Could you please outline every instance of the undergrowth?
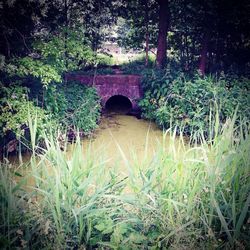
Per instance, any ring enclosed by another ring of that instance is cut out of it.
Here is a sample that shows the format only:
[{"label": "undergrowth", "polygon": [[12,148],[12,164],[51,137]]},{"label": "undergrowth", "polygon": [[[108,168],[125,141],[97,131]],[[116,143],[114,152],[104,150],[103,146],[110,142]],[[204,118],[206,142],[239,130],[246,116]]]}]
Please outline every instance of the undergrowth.
[{"label": "undergrowth", "polygon": [[160,127],[165,128],[176,126],[178,130],[184,128],[183,132],[188,135],[203,132],[207,137],[211,131],[209,127],[211,123],[211,118],[216,114],[211,114],[211,110],[219,110],[218,123],[223,124],[227,118],[233,116],[234,111],[238,106],[238,118],[247,121],[250,119],[250,110],[249,79],[242,77],[221,76],[216,78],[215,76],[208,76],[204,77],[199,75],[190,76],[172,68],[161,71],[152,71],[147,73],[144,77],[142,84],[144,91],[144,95],[139,104],[142,110],[142,117],[155,121]]},{"label": "undergrowth", "polygon": [[[201,132],[198,144],[192,144],[192,148],[181,136],[177,139],[181,142],[176,148],[176,129],[168,130],[165,135],[170,134],[170,145],[166,146],[162,145],[151,159],[146,159],[141,163],[136,159],[129,161],[120,147],[117,145],[128,171],[127,176],[123,176],[113,168],[107,168],[105,159],[101,154],[93,156],[90,149],[83,153],[81,142],[79,136],[70,154],[66,152],[69,145],[66,141],[63,152],[59,142],[47,136],[45,140],[46,148],[38,150],[38,146],[33,142],[33,154],[29,162],[17,169],[12,167],[7,163],[1,163],[0,172],[0,196],[1,244],[4,249],[11,249],[18,247],[33,249],[49,248],[66,249],[176,249],[244,249],[250,239],[249,231],[250,177],[249,152],[250,148],[249,131],[249,125],[245,123],[236,124],[236,114],[232,119],[228,119],[222,127],[215,127],[214,136],[207,141]],[[36,124],[30,120],[31,138],[35,138]]]}]

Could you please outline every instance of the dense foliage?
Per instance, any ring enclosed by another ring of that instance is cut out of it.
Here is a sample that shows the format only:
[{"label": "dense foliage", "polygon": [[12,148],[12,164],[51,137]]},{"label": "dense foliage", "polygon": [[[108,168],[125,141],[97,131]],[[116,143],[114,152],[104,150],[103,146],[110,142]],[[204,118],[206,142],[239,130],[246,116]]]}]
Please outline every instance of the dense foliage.
[{"label": "dense foliage", "polygon": [[64,29],[65,30],[59,30],[54,34],[42,40],[36,41],[33,44],[31,53],[27,56],[23,57],[15,58],[6,62],[3,70],[11,76],[25,77],[30,76],[40,79],[41,83],[46,87],[51,83],[62,82],[62,74],[69,71],[81,69],[88,66],[97,64],[103,60],[102,56],[97,57],[90,48],[83,35],[79,30],[73,30],[69,31]]},{"label": "dense foliage", "polygon": [[16,85],[6,87],[2,86],[1,91],[1,97],[0,102],[1,106],[0,111],[0,138],[1,140],[5,139],[5,144],[9,142],[11,138],[15,138],[29,144],[29,121],[36,119],[37,123],[36,125],[38,133],[37,141],[43,140],[45,134],[57,135],[56,130],[59,129],[73,132],[72,137],[78,131],[85,135],[93,131],[97,126],[100,115],[101,108],[99,98],[94,88],[88,87],[78,83],[70,82],[66,84],[60,84],[57,86],[49,86],[46,91],[40,98],[43,98],[43,109],[41,106],[41,102],[39,99],[30,100],[27,88]]},{"label": "dense foliage", "polygon": [[73,82],[69,81],[69,82],[61,84],[56,87],[52,86],[47,89],[45,96],[45,105],[46,109],[50,111],[63,128],[69,129],[78,130],[86,134],[90,132],[96,128],[100,115],[101,108],[100,104],[100,100],[95,89],[91,87],[86,86],[77,82]]},{"label": "dense foliage", "polygon": [[6,135],[10,132],[13,132],[19,139],[24,136],[27,131],[30,119],[32,120],[36,119],[37,123],[37,128],[38,136],[41,137],[43,132],[44,133],[48,132],[48,127],[52,127],[56,128],[56,121],[52,119],[52,115],[46,111],[37,106],[35,102],[28,99],[28,89],[16,85],[7,87],[1,86],[0,99],[0,138]]},{"label": "dense foliage", "polygon": [[[100,48],[105,41],[117,41],[124,46],[132,48],[143,48],[147,52],[151,49],[156,47],[158,38],[160,5],[165,1],[153,0],[133,0],[129,1],[121,0],[106,0],[102,1],[86,0],[80,1],[76,0],[52,1],[7,0],[0,2],[0,27],[3,32],[0,35],[0,53],[9,59],[15,56],[23,56],[29,54],[32,50],[32,43],[36,40],[42,40],[56,33],[60,29],[70,31],[76,28],[88,39],[91,49],[95,51]],[[201,71],[212,72],[232,69],[243,73],[249,72],[249,58],[250,53],[249,42],[250,35],[249,20],[249,5],[247,0],[238,1],[228,0],[189,1],[181,0],[166,1],[169,5],[169,10],[164,14],[168,16],[169,21],[167,36],[167,57],[175,59],[183,68],[196,69],[200,63]],[[65,37],[59,42],[64,44],[67,52],[67,31]],[[116,25],[117,34],[112,33]]]},{"label": "dense foliage", "polygon": [[41,40],[36,40],[33,44],[29,55],[8,60],[2,56],[0,72],[3,86],[1,89],[1,115],[0,119],[1,137],[7,144],[14,135],[20,140],[25,138],[29,140],[27,136],[29,130],[28,119],[34,119],[34,115],[38,116],[38,129],[46,133],[46,128],[48,125],[49,121],[54,123],[53,129],[59,128],[62,130],[67,130],[80,131],[84,134],[90,133],[96,127],[100,114],[100,107],[99,98],[94,89],[68,82],[67,87],[63,82],[64,74],[69,71],[81,69],[90,65],[96,65],[107,61],[107,57],[103,55],[98,55],[91,50],[86,40],[81,32],[75,29],[70,31],[65,29],[59,29],[57,32]]},{"label": "dense foliage", "polygon": [[[23,175],[22,168],[9,170],[3,162],[0,166],[0,204],[1,208],[0,219],[2,223],[0,230],[0,244],[6,248],[14,248],[20,246],[33,249],[47,248],[103,249],[162,249],[166,248],[183,249],[243,249],[249,243],[249,209],[250,201],[249,190],[250,186],[249,165],[249,127],[244,124],[236,125],[233,116],[211,141],[207,142],[201,138],[201,143],[192,148],[182,143],[177,148],[174,130],[170,132],[170,144],[159,148],[152,158],[147,158],[141,163],[127,159],[121,151],[128,174],[124,179],[116,168],[118,163],[114,162],[114,168],[106,166],[105,154],[92,154],[91,149],[87,149],[85,154],[82,153],[82,147],[79,137],[70,155],[60,149],[60,142],[46,138],[46,150],[40,155],[33,155],[29,163],[31,169]],[[32,192],[23,187],[31,178],[35,182],[34,186],[29,186]],[[239,125],[241,133],[236,134]]]},{"label": "dense foliage", "polygon": [[227,117],[231,117],[238,106],[238,113],[241,119],[249,121],[250,117],[250,110],[249,79],[242,77],[220,77],[217,79],[214,77],[201,77],[197,75],[193,77],[189,77],[180,72],[172,72],[168,70],[162,72],[151,72],[144,77],[143,86],[145,91],[144,96],[140,103],[144,117],[153,120],[162,127],[167,128],[171,126],[177,126],[178,130],[182,129],[189,134],[200,131],[208,133],[210,121],[213,120],[217,112],[219,113],[220,123],[224,123]]}]

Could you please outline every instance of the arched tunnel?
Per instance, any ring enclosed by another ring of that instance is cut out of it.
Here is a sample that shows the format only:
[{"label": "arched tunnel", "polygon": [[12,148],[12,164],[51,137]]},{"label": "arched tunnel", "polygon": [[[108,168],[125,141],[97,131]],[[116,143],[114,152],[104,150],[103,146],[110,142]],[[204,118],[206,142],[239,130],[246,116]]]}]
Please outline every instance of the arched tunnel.
[{"label": "arched tunnel", "polygon": [[122,114],[126,114],[132,110],[133,106],[131,102],[128,97],[121,95],[116,95],[112,96],[106,101],[105,106],[105,110],[108,112],[112,112]]}]

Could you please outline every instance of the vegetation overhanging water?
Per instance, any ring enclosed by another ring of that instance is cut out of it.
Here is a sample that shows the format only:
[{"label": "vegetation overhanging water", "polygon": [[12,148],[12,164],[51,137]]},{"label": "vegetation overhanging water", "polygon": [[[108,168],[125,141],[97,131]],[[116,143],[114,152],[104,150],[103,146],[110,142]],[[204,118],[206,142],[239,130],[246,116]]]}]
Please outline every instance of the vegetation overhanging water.
[{"label": "vegetation overhanging water", "polygon": [[[153,122],[142,119],[139,119],[134,116],[129,115],[125,115],[123,111],[116,110],[115,112],[107,113],[102,117],[98,128],[88,137],[84,137],[81,141],[83,155],[88,155],[94,159],[101,156],[104,161],[107,168],[116,168],[117,174],[127,176],[128,172],[126,165],[127,161],[133,161],[140,165],[146,164],[153,159],[157,151],[162,148],[168,149],[174,146],[174,150],[173,152],[178,158],[181,154],[185,147],[189,147],[188,143],[184,143],[187,138],[181,140],[177,136],[173,142],[168,134],[163,135],[166,133]],[[29,151],[21,156],[17,154],[10,156],[8,159],[14,167],[18,167],[22,162],[22,165],[29,162],[31,155]],[[69,159],[75,148],[75,143],[67,145],[65,149]],[[24,168],[22,175],[25,175],[31,170],[28,168]],[[28,180],[29,186],[34,180]]]},{"label": "vegetation overhanging water", "polygon": [[[89,248],[105,246],[109,248],[116,248],[126,243],[129,249],[148,247],[162,248],[171,245],[178,248],[184,246],[197,248],[202,247],[212,248],[233,246],[238,244],[237,239],[243,234],[247,235],[250,226],[244,222],[248,219],[250,198],[249,191],[250,179],[248,125],[241,124],[240,130],[235,123],[236,117],[226,122],[223,128],[216,128],[216,136],[210,144],[201,136],[200,144],[195,145],[191,148],[182,148],[182,154],[178,155],[175,148],[176,136],[174,129],[162,135],[163,143],[168,135],[169,144],[166,148],[162,143],[151,157],[148,153],[145,161],[141,162],[136,158],[130,158],[125,154],[126,148],[116,144],[127,171],[125,175],[120,174],[116,164],[107,168],[108,160],[100,153],[93,154],[91,147],[83,153],[82,143],[79,136],[70,154],[66,151],[68,143],[62,152],[60,142],[49,138],[45,138],[46,148],[41,155],[34,152],[37,146],[33,145],[33,154],[28,164],[31,169],[30,174],[20,177],[20,181],[16,184],[14,175],[21,176],[18,171],[10,171],[4,164],[0,169],[2,187],[0,196],[7,201],[1,205],[2,212],[3,228],[6,232],[6,237],[10,239],[17,235],[16,242],[20,240],[25,244],[49,247],[56,245],[62,248],[81,246]],[[118,116],[118,122],[110,122],[121,127],[124,119],[136,119],[132,117]],[[34,180],[28,192],[25,188],[25,183],[31,176]],[[30,122],[31,133],[35,132],[35,125]],[[223,242],[223,237],[227,237],[229,241]],[[150,129],[146,137],[150,140]],[[183,141],[182,134],[178,140]],[[26,239],[29,234],[32,240]]]}]

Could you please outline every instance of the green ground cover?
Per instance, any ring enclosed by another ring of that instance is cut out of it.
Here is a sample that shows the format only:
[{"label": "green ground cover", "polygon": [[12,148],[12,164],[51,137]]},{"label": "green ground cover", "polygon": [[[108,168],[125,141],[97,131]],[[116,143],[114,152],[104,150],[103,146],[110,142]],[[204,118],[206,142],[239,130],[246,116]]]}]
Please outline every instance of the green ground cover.
[{"label": "green ground cover", "polygon": [[[1,245],[5,248],[13,249],[18,246],[33,249],[50,249],[54,248],[65,249],[188,249],[230,249],[247,247],[249,240],[250,168],[249,149],[250,151],[249,125],[245,123],[236,123],[236,115],[227,120],[221,128],[214,126],[214,136],[207,141],[204,134],[200,134],[200,143],[185,147],[184,139],[180,137],[183,142],[182,157],[176,157],[175,141],[176,129],[167,131],[171,137],[171,145],[167,149],[163,146],[157,150],[153,158],[139,165],[135,158],[134,162],[123,158],[129,173],[127,177],[121,178],[115,169],[107,169],[101,155],[92,158],[89,153],[83,154],[80,139],[78,138],[70,156],[66,154],[67,142],[62,152],[60,143],[51,137],[45,137],[46,148],[40,148],[35,144],[36,128],[36,123],[30,120],[33,153],[29,162],[17,168],[13,168],[7,163],[1,163],[0,174],[1,185],[0,196]],[[28,170],[24,175],[22,169]],[[125,154],[120,150],[121,156]]]}]

